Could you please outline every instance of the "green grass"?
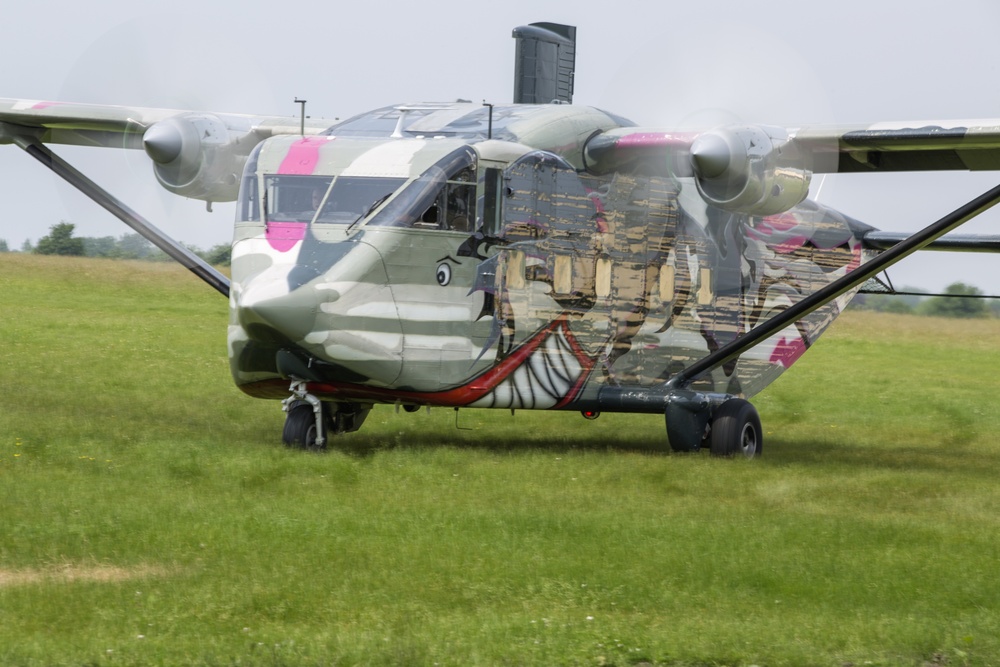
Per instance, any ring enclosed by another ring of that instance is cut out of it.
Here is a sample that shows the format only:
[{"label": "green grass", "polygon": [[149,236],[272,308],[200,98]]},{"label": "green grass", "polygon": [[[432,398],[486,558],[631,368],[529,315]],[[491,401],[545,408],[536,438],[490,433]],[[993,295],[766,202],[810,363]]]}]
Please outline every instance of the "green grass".
[{"label": "green grass", "polygon": [[747,461],[665,453],[662,418],[607,414],[592,423],[572,414],[461,411],[440,410],[406,415],[379,405],[361,430],[323,456],[286,449],[278,444],[283,416],[277,404],[249,399],[232,387],[225,357],[226,301],[180,269],[153,264],[2,255],[0,267],[0,665],[524,665],[926,665],[1000,664],[1000,489],[1000,411],[996,407],[998,320],[966,322],[848,312],[791,372],[756,400],[768,436],[763,459]]}]

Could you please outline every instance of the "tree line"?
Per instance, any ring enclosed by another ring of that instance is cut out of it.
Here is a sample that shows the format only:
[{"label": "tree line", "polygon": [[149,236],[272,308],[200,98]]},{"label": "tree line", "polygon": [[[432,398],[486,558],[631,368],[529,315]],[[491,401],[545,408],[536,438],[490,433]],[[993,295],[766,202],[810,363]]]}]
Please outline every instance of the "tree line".
[{"label": "tree line", "polygon": [[[74,236],[75,225],[64,221],[50,227],[49,234],[40,238],[36,244],[32,245],[30,240],[26,240],[19,251],[45,255],[79,256],[118,259],[127,259],[151,261],[169,261],[169,257],[141,235],[134,233],[125,234],[117,238],[111,236],[99,237],[80,237]],[[217,265],[229,265],[231,257],[231,246],[227,244],[219,244],[205,251],[189,244],[185,246],[210,264]],[[7,242],[0,238],[0,252],[10,252]]]},{"label": "tree line", "polygon": [[[977,287],[956,281],[946,288],[944,296],[919,295],[859,294],[850,304],[851,309],[942,317],[963,318],[1000,317],[1000,300],[979,298],[983,293]],[[125,234],[120,237],[74,237],[74,224],[63,221],[51,227],[49,235],[42,237],[34,247],[26,240],[20,251],[48,255],[62,255],[157,261],[166,261],[170,258],[138,233]],[[203,251],[191,245],[187,248],[212,265],[229,265],[231,258],[231,245],[221,244]],[[9,252],[7,241],[0,239],[0,252]],[[904,287],[899,291],[916,293],[920,290]]]},{"label": "tree line", "polygon": [[859,294],[852,301],[849,308],[853,309],[937,317],[968,318],[1000,317],[1000,299],[984,298],[983,292],[977,287],[961,282],[956,282],[947,286],[942,295],[924,295],[920,289],[903,287],[898,290],[907,293],[902,295],[884,294]]}]

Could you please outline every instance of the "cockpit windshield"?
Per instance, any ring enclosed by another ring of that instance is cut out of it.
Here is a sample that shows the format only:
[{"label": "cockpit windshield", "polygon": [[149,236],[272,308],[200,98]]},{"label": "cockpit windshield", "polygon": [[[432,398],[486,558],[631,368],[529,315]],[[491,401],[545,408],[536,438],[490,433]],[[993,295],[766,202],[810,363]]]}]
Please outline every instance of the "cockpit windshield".
[{"label": "cockpit windshield", "polygon": [[283,222],[313,222],[321,224],[351,224],[359,220],[403,185],[405,178],[347,176],[337,176],[268,175],[264,177],[265,186],[264,203],[266,221]]}]

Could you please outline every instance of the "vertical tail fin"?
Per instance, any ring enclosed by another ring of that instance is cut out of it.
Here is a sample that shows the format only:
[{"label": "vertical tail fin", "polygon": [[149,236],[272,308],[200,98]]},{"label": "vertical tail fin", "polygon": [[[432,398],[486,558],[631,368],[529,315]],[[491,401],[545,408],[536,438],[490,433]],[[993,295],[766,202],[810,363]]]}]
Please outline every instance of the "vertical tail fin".
[{"label": "vertical tail fin", "polygon": [[514,102],[528,104],[546,104],[555,102],[572,103],[575,62],[576,27],[544,22],[517,27],[513,31],[513,36],[516,40]]}]

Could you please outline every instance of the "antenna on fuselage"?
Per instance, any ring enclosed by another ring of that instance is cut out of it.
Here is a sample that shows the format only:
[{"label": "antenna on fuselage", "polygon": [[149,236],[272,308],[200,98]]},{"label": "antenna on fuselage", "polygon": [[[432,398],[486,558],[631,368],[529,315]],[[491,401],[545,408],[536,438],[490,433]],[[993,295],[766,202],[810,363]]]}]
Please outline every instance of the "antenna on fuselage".
[{"label": "antenna on fuselage", "polygon": [[403,129],[406,116],[412,109],[409,107],[401,106],[395,108],[400,112],[394,129],[390,136],[392,138],[403,138]]},{"label": "antenna on fuselage", "polygon": [[488,119],[488,139],[492,139],[493,112],[494,108],[494,104],[489,103],[484,100],[482,105],[489,108]]},{"label": "antenna on fuselage", "polygon": [[293,102],[300,105],[300,135],[304,137],[305,117],[305,107],[307,100],[302,99],[302,100],[296,97]]}]

